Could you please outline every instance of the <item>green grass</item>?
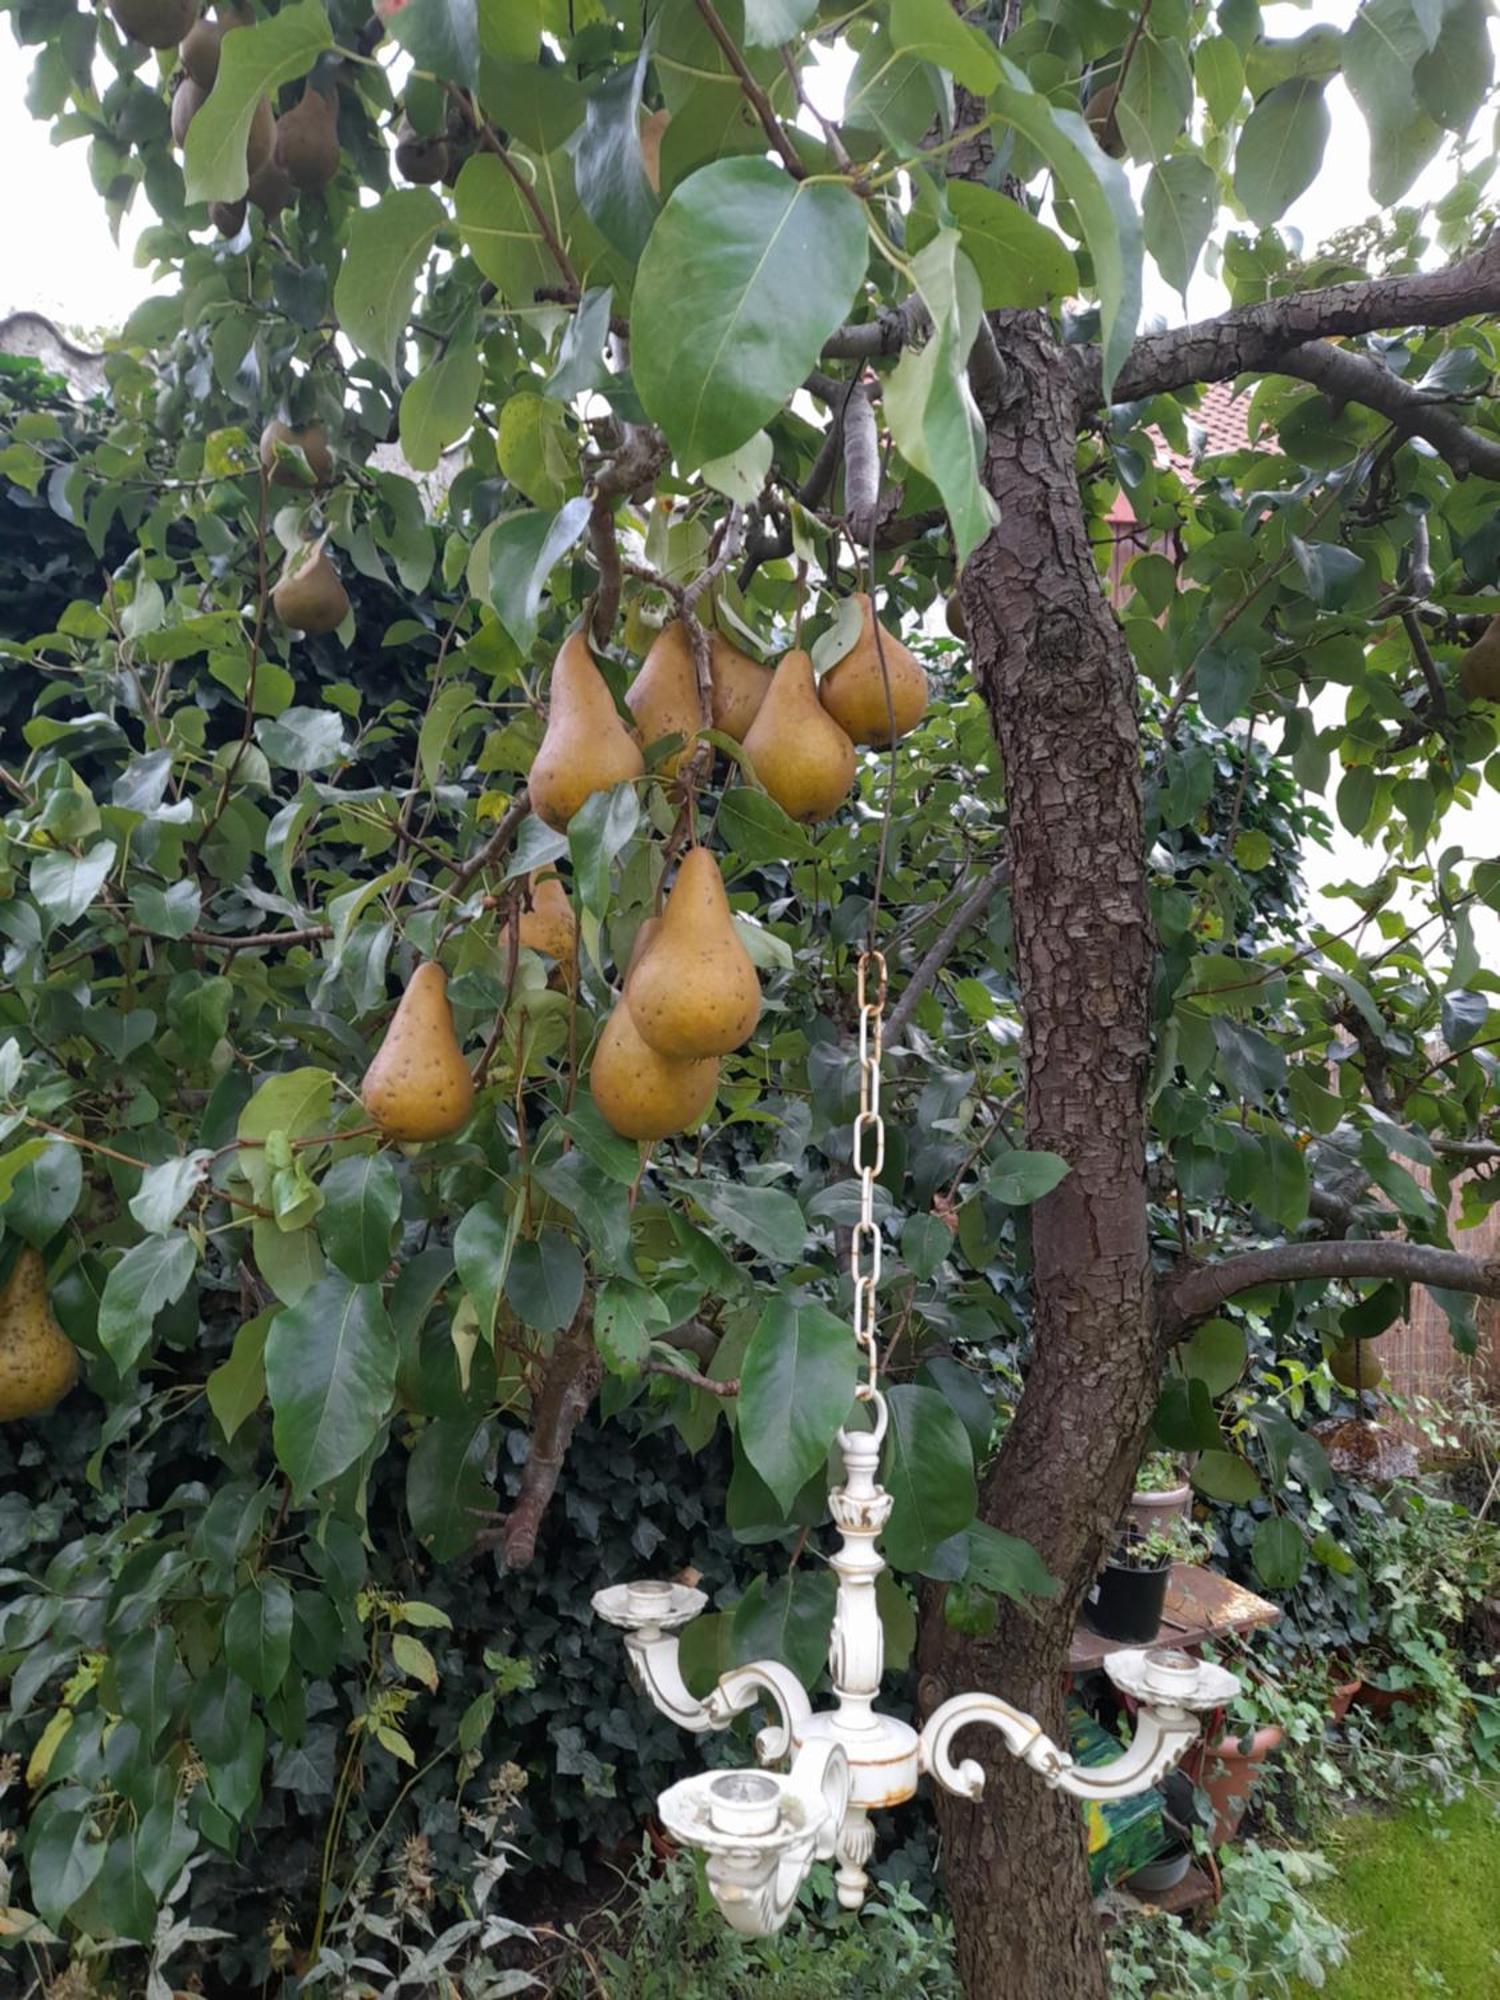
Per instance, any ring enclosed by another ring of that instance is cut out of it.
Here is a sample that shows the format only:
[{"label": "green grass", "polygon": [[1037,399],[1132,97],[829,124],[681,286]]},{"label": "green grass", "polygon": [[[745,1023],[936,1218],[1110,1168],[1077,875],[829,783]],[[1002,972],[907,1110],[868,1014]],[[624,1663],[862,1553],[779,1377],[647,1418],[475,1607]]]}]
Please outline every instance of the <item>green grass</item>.
[{"label": "green grass", "polygon": [[1500,1813],[1489,1799],[1472,1795],[1460,1804],[1430,1817],[1417,1807],[1387,1818],[1362,1814],[1347,1821],[1336,1840],[1323,1848],[1338,1870],[1338,1878],[1317,1892],[1318,1906],[1351,1932],[1349,1963],[1330,1975],[1323,2000],[1371,2000],[1378,1994],[1420,2000],[1431,1994],[1454,2000],[1496,2000],[1500,1987]]}]

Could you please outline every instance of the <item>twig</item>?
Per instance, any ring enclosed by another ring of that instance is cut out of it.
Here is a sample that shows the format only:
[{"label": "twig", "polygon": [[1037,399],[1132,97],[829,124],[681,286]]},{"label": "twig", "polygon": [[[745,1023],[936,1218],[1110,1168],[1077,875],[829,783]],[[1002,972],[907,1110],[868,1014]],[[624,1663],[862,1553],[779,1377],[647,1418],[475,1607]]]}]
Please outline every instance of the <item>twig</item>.
[{"label": "twig", "polygon": [[656,1359],[645,1361],[643,1373],[668,1377],[720,1398],[732,1398],[738,1395],[740,1388],[739,1378],[717,1381],[687,1366]]},{"label": "twig", "polygon": [[581,292],[580,279],[567,251],[542,207],[530,182],[514,161],[489,122],[471,105],[471,114],[478,130],[481,147],[497,157],[516,186],[531,214],[545,243],[565,282],[577,297]]},{"label": "twig", "polygon": [[1447,695],[1420,621],[1415,612],[1408,611],[1401,613],[1401,622],[1408,638],[1413,658],[1427,686],[1433,712],[1439,719],[1446,719],[1449,713]]},{"label": "twig", "polygon": [[900,999],[893,1008],[886,1027],[886,1039],[889,1046],[899,1042],[920,1000],[931,985],[963,935],[985,910],[993,897],[1009,880],[1009,860],[995,864],[962,902],[907,982]]},{"label": "twig", "polygon": [[752,73],[742,53],[725,27],[711,0],[696,0],[698,12],[735,73],[743,93],[756,113],[770,143],[794,179],[805,179],[806,169],[782,126],[771,101]]}]

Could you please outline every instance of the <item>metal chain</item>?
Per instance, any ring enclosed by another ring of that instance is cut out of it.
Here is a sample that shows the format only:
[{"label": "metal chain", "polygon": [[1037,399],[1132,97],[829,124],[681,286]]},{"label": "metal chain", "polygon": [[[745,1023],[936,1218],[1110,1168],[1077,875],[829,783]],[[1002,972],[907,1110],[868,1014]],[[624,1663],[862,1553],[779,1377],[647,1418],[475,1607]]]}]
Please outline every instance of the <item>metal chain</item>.
[{"label": "metal chain", "polygon": [[874,1216],[875,1183],[884,1166],[885,1134],[881,1108],[881,1073],[883,1018],[888,988],[886,959],[877,948],[863,951],[858,962],[860,1105],[853,1126],[852,1164],[860,1183],[860,1218],[851,1235],[850,1265],[853,1282],[853,1325],[856,1342],[866,1353],[867,1379],[857,1392],[863,1401],[876,1398],[878,1370],[877,1329],[877,1292],[881,1275],[882,1237]]}]

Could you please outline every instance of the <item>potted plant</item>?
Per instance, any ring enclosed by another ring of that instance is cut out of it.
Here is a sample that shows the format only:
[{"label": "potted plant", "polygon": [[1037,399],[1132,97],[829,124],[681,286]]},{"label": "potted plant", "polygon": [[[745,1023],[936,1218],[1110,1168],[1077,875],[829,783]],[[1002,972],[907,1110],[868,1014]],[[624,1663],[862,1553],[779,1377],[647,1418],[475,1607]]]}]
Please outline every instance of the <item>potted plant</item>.
[{"label": "potted plant", "polygon": [[1208,1542],[1187,1518],[1178,1514],[1165,1525],[1144,1532],[1130,1521],[1124,1525],[1085,1605],[1085,1615],[1099,1636],[1129,1644],[1148,1645],[1156,1640],[1160,1627],[1173,1562],[1201,1560]]},{"label": "potted plant", "polygon": [[1193,1498],[1182,1462],[1176,1454],[1164,1451],[1148,1453],[1138,1469],[1126,1519],[1144,1533],[1167,1526],[1173,1518],[1187,1516]]}]

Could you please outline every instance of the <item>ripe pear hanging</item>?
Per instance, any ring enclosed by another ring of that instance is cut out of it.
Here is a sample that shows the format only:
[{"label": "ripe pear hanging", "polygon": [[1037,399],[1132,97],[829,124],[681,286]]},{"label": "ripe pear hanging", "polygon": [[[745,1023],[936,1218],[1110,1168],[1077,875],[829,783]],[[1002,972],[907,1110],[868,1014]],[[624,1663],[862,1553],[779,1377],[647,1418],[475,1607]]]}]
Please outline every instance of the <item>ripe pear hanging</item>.
[{"label": "ripe pear hanging", "polygon": [[622,998],[614,1007],[601,1034],[590,1068],[590,1088],[601,1115],[620,1137],[652,1141],[692,1129],[700,1122],[714,1096],[720,1067],[717,1057],[680,1060],[661,1055],[642,1039],[627,1001]]},{"label": "ripe pear hanging", "polygon": [[825,709],[855,743],[884,748],[905,735],[920,721],[929,700],[926,672],[908,649],[882,626],[877,626],[869,593],[855,593],[862,615],[861,631],[850,650],[825,676],[817,691]]},{"label": "ripe pear hanging", "polygon": [[319,192],[332,181],[338,170],[340,159],[336,103],[310,83],[297,103],[281,114],[276,123],[274,161],[298,189],[304,192]]},{"label": "ripe pear hanging", "polygon": [[723,1055],[741,1046],[753,1032],[761,1010],[761,992],[754,965],[734,929],[729,903],[715,857],[705,848],[694,847],[684,855],[657,929],[626,983],[626,998],[640,1036],[659,1054],[678,1059]]},{"label": "ripe pear hanging", "polygon": [[811,822],[829,817],[848,796],[857,775],[857,755],[849,736],[820,703],[808,652],[796,650],[787,653],[779,664],[759,712],[744,739],[744,747],[765,790],[792,818]]},{"label": "ripe pear hanging", "polygon": [[531,808],[548,824],[561,831],[591,794],[642,776],[645,768],[640,746],[619,716],[609,690],[595,663],[582,629],[571,632],[559,653],[552,673],[546,729],[528,777]]},{"label": "ripe pear hanging", "polygon": [[716,631],[711,634],[712,713],[715,728],[741,744],[759,712],[773,679],[772,670],[758,663]]},{"label": "ripe pear hanging", "polygon": [[539,879],[539,871],[533,871],[527,882],[531,906],[520,911],[517,927],[519,945],[544,953],[554,959],[570,982],[576,971],[578,927],[566,889],[554,871]]},{"label": "ripe pear hanging", "polygon": [[350,604],[347,594],[320,542],[301,565],[284,576],[272,591],[272,605],[279,620],[290,629],[308,635],[326,634],[337,629],[349,612]]},{"label": "ripe pear hanging", "polygon": [[279,445],[300,449],[318,486],[325,485],[333,474],[333,459],[324,425],[316,422],[295,426],[279,418],[273,418],[266,423],[260,436],[259,455],[270,484],[295,488],[305,486],[305,480],[296,464],[278,459],[275,448]]},{"label": "ripe pear hanging", "polygon": [[109,0],[110,11],[122,33],[135,42],[158,49],[166,49],[181,41],[191,27],[198,13],[198,0]]},{"label": "ripe pear hanging", "polygon": [[696,666],[688,630],[682,620],[673,619],[659,632],[624,697],[646,747],[671,734],[683,738],[683,747],[664,758],[661,769],[671,777],[691,749],[702,723]]},{"label": "ripe pear hanging", "polygon": [[411,978],[361,1086],[361,1099],[368,1113],[386,1137],[404,1142],[447,1138],[461,1129],[470,1115],[475,1100],[472,1079],[455,1033],[451,1011],[446,995],[446,974],[436,962],[421,964]]},{"label": "ripe pear hanging", "polygon": [[77,1351],[56,1323],[47,1297],[45,1267],[39,1250],[23,1247],[0,1293],[0,1423],[49,1412],[71,1389],[78,1375]]}]

